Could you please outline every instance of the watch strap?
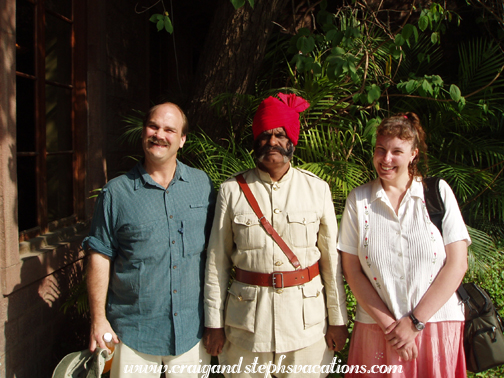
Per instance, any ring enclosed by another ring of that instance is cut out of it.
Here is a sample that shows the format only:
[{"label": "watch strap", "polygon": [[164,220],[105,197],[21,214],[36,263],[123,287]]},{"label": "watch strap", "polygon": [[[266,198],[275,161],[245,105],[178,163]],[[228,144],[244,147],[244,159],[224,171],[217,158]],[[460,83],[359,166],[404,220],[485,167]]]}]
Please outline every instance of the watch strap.
[{"label": "watch strap", "polygon": [[412,320],[413,324],[418,331],[420,331],[424,329],[425,328],[425,324],[417,319],[411,311],[409,314],[410,319]]}]

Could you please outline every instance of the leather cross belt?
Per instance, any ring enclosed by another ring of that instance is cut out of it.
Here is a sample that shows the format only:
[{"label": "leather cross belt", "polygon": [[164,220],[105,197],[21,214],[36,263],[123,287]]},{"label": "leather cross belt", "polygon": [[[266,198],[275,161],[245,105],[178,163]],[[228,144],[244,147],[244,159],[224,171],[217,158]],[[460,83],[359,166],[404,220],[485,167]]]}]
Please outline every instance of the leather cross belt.
[{"label": "leather cross belt", "polygon": [[235,270],[236,275],[235,279],[240,282],[252,285],[268,287],[273,287],[278,289],[300,285],[311,281],[315,277],[319,275],[319,265],[318,262],[307,268],[301,270],[280,272],[268,273],[262,273],[246,271],[236,267]]}]

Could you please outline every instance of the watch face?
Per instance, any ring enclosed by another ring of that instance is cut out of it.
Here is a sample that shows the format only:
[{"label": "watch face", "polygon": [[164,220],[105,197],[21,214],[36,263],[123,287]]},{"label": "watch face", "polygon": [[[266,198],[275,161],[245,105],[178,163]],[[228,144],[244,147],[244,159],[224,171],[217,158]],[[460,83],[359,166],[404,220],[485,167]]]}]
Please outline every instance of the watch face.
[{"label": "watch face", "polygon": [[417,324],[415,324],[416,329],[420,331],[424,329],[425,327],[424,323],[418,321]]},{"label": "watch face", "polygon": [[418,331],[422,331],[425,327],[425,324],[421,322],[417,319],[416,318],[413,314],[409,314],[411,321],[412,319],[413,324]]}]

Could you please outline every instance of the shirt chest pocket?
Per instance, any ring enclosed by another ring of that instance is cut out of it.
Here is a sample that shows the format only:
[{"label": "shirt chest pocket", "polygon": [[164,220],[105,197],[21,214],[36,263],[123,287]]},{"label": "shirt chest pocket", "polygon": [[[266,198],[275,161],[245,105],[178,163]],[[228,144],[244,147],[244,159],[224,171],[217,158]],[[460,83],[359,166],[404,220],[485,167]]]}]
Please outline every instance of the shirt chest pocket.
[{"label": "shirt chest pocket", "polygon": [[118,234],[123,240],[136,241],[136,240],[141,241],[149,239],[152,235],[155,224],[154,222],[149,222],[147,223],[141,224],[137,226],[125,226],[122,230],[118,231]]},{"label": "shirt chest pocket", "polygon": [[117,239],[121,250],[128,254],[134,254],[136,258],[142,259],[143,255],[147,256],[151,252],[151,243],[157,243],[162,242],[158,238],[161,234],[157,228],[159,227],[159,220],[156,220],[136,225],[126,225],[117,231]]},{"label": "shirt chest pocket", "polygon": [[177,231],[182,234],[183,244],[183,250],[184,256],[188,256],[202,253],[204,251],[206,242],[206,236],[205,231],[208,229],[206,228],[208,208],[209,204],[193,204],[189,206],[189,211],[185,213],[185,220],[182,221],[182,227]]},{"label": "shirt chest pocket", "polygon": [[293,246],[303,248],[314,247],[316,244],[320,221],[316,213],[314,212],[306,212],[290,212],[287,214],[288,228],[289,236]]},{"label": "shirt chest pocket", "polygon": [[266,233],[257,217],[253,212],[248,214],[239,214],[234,216],[233,227],[234,241],[239,250],[251,250],[264,248],[266,243]]},{"label": "shirt chest pocket", "polygon": [[245,330],[253,333],[255,330],[255,319],[257,303],[257,292],[258,288],[254,286],[249,286],[236,281],[233,283],[228,291],[228,299],[226,307],[225,325],[228,326]]}]

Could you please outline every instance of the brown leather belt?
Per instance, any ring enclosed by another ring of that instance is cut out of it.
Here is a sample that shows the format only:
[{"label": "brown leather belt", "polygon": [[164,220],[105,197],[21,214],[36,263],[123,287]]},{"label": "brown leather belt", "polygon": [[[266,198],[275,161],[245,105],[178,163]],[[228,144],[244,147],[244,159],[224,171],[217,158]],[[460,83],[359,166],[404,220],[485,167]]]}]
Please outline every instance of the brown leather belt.
[{"label": "brown leather belt", "polygon": [[261,286],[279,288],[285,288],[300,285],[309,282],[315,277],[319,275],[319,265],[318,262],[313,265],[304,269],[293,271],[266,273],[251,272],[240,269],[236,267],[235,272],[236,274],[235,279],[240,282],[247,284]]}]

